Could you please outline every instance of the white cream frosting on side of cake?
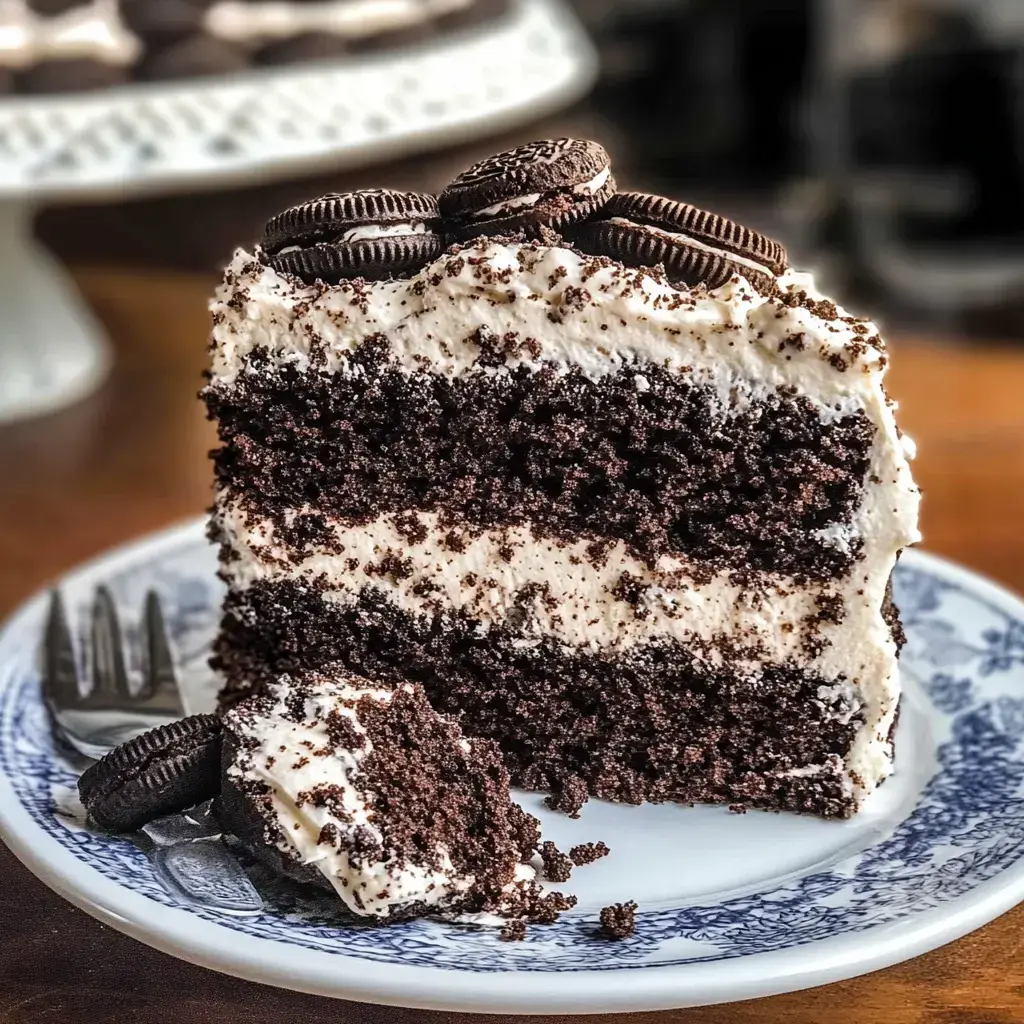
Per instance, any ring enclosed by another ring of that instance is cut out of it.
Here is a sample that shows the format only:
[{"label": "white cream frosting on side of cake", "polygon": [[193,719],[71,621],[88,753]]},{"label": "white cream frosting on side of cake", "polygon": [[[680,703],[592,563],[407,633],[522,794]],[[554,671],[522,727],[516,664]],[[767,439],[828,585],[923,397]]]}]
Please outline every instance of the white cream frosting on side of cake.
[{"label": "white cream frosting on side of cake", "polygon": [[[394,907],[419,902],[435,907],[471,887],[475,878],[458,876],[445,849],[438,850],[441,869],[407,862],[399,866],[392,860],[354,864],[344,846],[319,841],[325,827],[336,829],[340,836],[349,836],[356,827],[363,827],[379,842],[384,838],[360,781],[360,765],[374,748],[359,720],[356,703],[365,696],[383,703],[391,702],[391,691],[356,686],[348,682],[324,681],[315,696],[306,696],[304,720],[299,724],[290,719],[288,683],[277,684],[271,691],[277,702],[269,714],[259,717],[231,710],[227,715],[227,726],[251,745],[228,770],[230,774],[268,786],[279,832],[277,845],[286,855],[319,869],[351,912],[361,916],[388,917]],[[340,749],[330,738],[327,719],[329,714],[343,715],[366,744],[361,749]],[[320,787],[332,787],[333,801],[340,801],[343,814],[300,797]],[[314,751],[330,749],[328,756],[317,756]]]},{"label": "white cream frosting on side of cake", "polygon": [[23,68],[48,60],[90,59],[105,64],[124,66],[132,65],[141,54],[142,43],[125,25],[120,14],[118,0],[89,0],[58,15],[47,16],[34,12],[25,0],[0,0],[0,67]]},{"label": "white cream frosting on side of cake", "polygon": [[226,41],[243,44],[318,32],[355,39],[385,32],[411,28],[441,16],[468,8],[476,0],[308,0],[302,3],[291,0],[216,0],[206,13],[204,24],[209,34]]},{"label": "white cream frosting on side of cake", "polygon": [[[812,402],[824,422],[860,412],[874,425],[875,435],[861,504],[851,521],[822,527],[817,539],[844,552],[860,541],[864,552],[846,576],[822,585],[763,575],[767,597],[757,602],[751,588],[732,584],[726,572],[703,575],[683,559],[662,557],[652,570],[615,544],[603,569],[571,562],[580,552],[514,530],[514,557],[506,569],[493,559],[508,531],[485,531],[458,556],[439,547],[436,521],[421,514],[428,539],[416,546],[402,539],[387,516],[356,529],[333,523],[339,542],[365,565],[390,548],[412,563],[409,580],[371,579],[321,552],[295,564],[283,555],[268,523],[251,522],[223,503],[219,509],[240,559],[228,569],[240,588],[261,577],[326,574],[336,600],[348,600],[369,582],[410,612],[424,607],[410,582],[421,577],[439,586],[440,599],[489,623],[500,621],[529,582],[547,585],[554,599],[550,609],[538,601],[529,611],[530,628],[556,637],[566,645],[622,648],[663,637],[714,643],[757,638],[760,662],[786,661],[822,675],[828,685],[844,687],[865,721],[845,762],[851,788],[860,797],[891,773],[889,734],[900,692],[895,645],[881,613],[887,583],[901,548],[918,541],[919,493],[908,467],[914,445],[900,435],[883,384],[887,358],[875,324],[818,306],[823,300],[810,275],[790,270],[778,280],[783,295],[764,299],[740,276],[715,291],[678,289],[655,275],[582,255],[572,249],[481,240],[443,257],[406,280],[379,283],[347,282],[323,289],[277,274],[246,252],[238,251],[213,304],[213,386],[227,385],[244,372],[254,350],[274,364],[345,374],[363,372],[349,357],[367,336],[380,335],[390,343],[395,364],[407,371],[444,374],[501,373],[521,364],[596,378],[647,361],[715,390],[724,417],[784,388]],[[843,599],[843,621],[818,625],[826,646],[812,656],[800,653],[801,628],[823,590]],[[480,368],[474,335],[480,329],[500,337],[514,330],[527,344],[502,367]],[[638,578],[644,590],[642,615],[610,593],[607,585],[625,571]],[[468,574],[499,584],[463,586]]]}]

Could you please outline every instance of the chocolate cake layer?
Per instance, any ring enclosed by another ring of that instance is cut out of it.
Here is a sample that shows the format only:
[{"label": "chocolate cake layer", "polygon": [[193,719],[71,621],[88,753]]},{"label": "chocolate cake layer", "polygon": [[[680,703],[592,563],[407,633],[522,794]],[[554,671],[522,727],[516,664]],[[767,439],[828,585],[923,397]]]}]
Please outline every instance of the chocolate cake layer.
[{"label": "chocolate cake layer", "polygon": [[318,885],[338,895],[347,911],[365,920],[398,920],[427,913],[481,914],[549,921],[576,901],[540,890],[531,861],[540,843],[537,821],[509,799],[508,776],[497,747],[486,740],[467,741],[455,723],[435,713],[421,689],[405,684],[381,690],[360,677],[339,673],[328,676],[306,675],[300,681],[282,677],[225,715],[221,786],[216,808],[221,823],[265,866],[296,881]]},{"label": "chocolate cake layer", "polygon": [[[540,534],[620,539],[643,558],[679,551],[710,565],[778,572],[805,579],[828,580],[845,573],[860,554],[860,540],[836,546],[827,533],[848,523],[861,502],[875,430],[863,412],[825,419],[808,399],[778,389],[736,398],[733,410],[723,412],[717,391],[652,364],[637,363],[595,380],[580,373],[500,367],[502,347],[530,343],[529,339],[482,340],[479,370],[459,376],[407,372],[388,365],[371,338],[353,358],[354,372],[328,374],[282,366],[260,368],[254,353],[249,372],[205,390],[209,412],[218,422],[223,446],[215,455],[218,484],[255,515],[270,517],[285,532],[281,511],[305,505],[321,513],[358,520],[409,509],[442,511],[451,521],[486,526],[528,523]],[[310,539],[296,533],[296,547]]]},{"label": "chocolate cake layer", "polygon": [[229,682],[223,699],[228,703],[282,672],[298,675],[337,664],[389,686],[408,680],[421,683],[437,711],[457,715],[468,733],[498,741],[515,785],[551,791],[559,807],[573,812],[588,794],[618,801],[740,802],[765,808],[809,811],[826,816],[847,816],[856,808],[842,761],[861,722],[851,690],[794,667],[767,664],[757,673],[737,673],[724,652],[697,651],[674,641],[657,641],[610,657],[568,648],[547,637],[532,637],[509,626],[480,632],[474,619],[464,615],[415,616],[401,611],[368,587],[353,604],[332,601],[315,585],[285,581],[255,585],[228,595],[215,663]]}]

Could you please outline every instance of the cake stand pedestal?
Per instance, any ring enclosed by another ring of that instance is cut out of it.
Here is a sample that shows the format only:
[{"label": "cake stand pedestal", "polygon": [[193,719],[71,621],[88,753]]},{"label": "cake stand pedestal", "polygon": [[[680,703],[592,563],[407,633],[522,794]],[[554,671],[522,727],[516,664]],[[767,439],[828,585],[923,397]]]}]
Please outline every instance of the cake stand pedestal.
[{"label": "cake stand pedestal", "polygon": [[32,238],[30,212],[47,199],[111,201],[130,195],[261,182],[277,176],[346,169],[501,132],[566,105],[588,91],[597,73],[596,55],[582,27],[561,0],[515,0],[508,18],[390,54],[285,68],[255,70],[205,80],[132,86],[73,96],[12,97],[0,100],[0,423],[54,410],[87,395],[103,378],[112,362],[102,330],[64,271]]},{"label": "cake stand pedestal", "polygon": [[61,264],[32,237],[32,206],[26,202],[0,200],[0,424],[46,413],[71,404],[91,393],[104,379],[112,363],[110,347],[97,320]]}]

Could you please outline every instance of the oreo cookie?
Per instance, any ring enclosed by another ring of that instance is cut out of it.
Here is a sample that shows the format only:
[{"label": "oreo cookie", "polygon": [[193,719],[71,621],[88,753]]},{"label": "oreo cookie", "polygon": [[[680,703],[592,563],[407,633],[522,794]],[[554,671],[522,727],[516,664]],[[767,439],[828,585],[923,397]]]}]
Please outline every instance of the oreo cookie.
[{"label": "oreo cookie", "polygon": [[438,257],[443,249],[443,239],[438,232],[439,216],[436,199],[430,195],[384,189],[372,189],[324,196],[291,208],[276,216],[267,223],[262,244],[264,261],[277,271],[294,275],[309,284],[319,280],[332,284],[347,278],[384,279],[417,270]]},{"label": "oreo cookie", "polygon": [[221,726],[216,715],[196,715],[149,731],[116,748],[83,773],[78,784],[81,801],[96,824],[113,831],[132,831],[156,818],[192,807],[216,795],[220,787]]},{"label": "oreo cookie", "polygon": [[205,15],[214,0],[121,0],[121,15],[127,26],[137,35],[145,39],[149,46],[162,46],[195,34],[202,34]]},{"label": "oreo cookie", "polygon": [[15,77],[15,90],[20,93],[33,94],[75,92],[102,89],[125,83],[129,78],[129,70],[119,65],[109,64],[86,58],[44,60],[18,72]]},{"label": "oreo cookie", "polygon": [[149,51],[137,69],[137,76],[144,80],[173,80],[185,78],[209,76],[242,70],[250,65],[249,56],[242,48],[203,34],[192,34],[166,46]]},{"label": "oreo cookie", "polygon": [[83,0],[28,0],[28,7],[35,13],[48,17],[54,17],[65,13],[73,8],[83,6]]},{"label": "oreo cookie", "polygon": [[354,37],[350,42],[354,53],[373,53],[392,50],[420,44],[434,37],[436,33],[435,27],[426,19],[419,23]]},{"label": "oreo cookie", "polygon": [[448,228],[459,239],[484,234],[523,234],[528,237],[538,237],[548,230],[560,232],[596,213],[616,191],[607,152],[597,142],[563,138],[534,142],[483,160],[458,176],[441,194],[440,207]]},{"label": "oreo cookie", "polygon": [[469,4],[439,15],[435,21],[439,30],[445,32],[473,28],[508,16],[512,8],[512,0],[477,0]]},{"label": "oreo cookie", "polygon": [[600,218],[583,224],[572,232],[571,240],[586,252],[609,257],[631,266],[648,267],[663,265],[670,280],[689,286],[703,284],[710,288],[720,287],[737,274],[743,276],[762,295],[772,294],[776,286],[776,277],[787,268],[786,251],[780,243],[726,218],[685,203],[650,194],[628,192],[615,194],[601,212]]},{"label": "oreo cookie", "polygon": [[284,65],[337,59],[346,55],[351,51],[349,45],[343,37],[327,33],[304,33],[267,43],[254,54],[254,62],[259,65]]}]

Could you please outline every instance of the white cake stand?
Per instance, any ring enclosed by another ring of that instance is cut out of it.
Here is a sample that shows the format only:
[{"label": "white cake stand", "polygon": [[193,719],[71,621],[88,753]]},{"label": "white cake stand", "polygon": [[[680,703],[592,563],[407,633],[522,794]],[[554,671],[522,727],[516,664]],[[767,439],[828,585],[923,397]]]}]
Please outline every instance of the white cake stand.
[{"label": "white cake stand", "polygon": [[560,0],[517,0],[512,15],[486,27],[401,52],[299,68],[271,69],[181,84],[140,85],[80,96],[20,97],[0,101],[0,423],[59,409],[91,392],[103,379],[111,365],[110,348],[100,326],[57,262],[31,238],[34,208],[50,199],[103,200],[148,192],[262,182],[287,173],[346,168],[455,143],[501,130],[552,111],[585,93],[596,75],[596,58],[585,33]]}]

